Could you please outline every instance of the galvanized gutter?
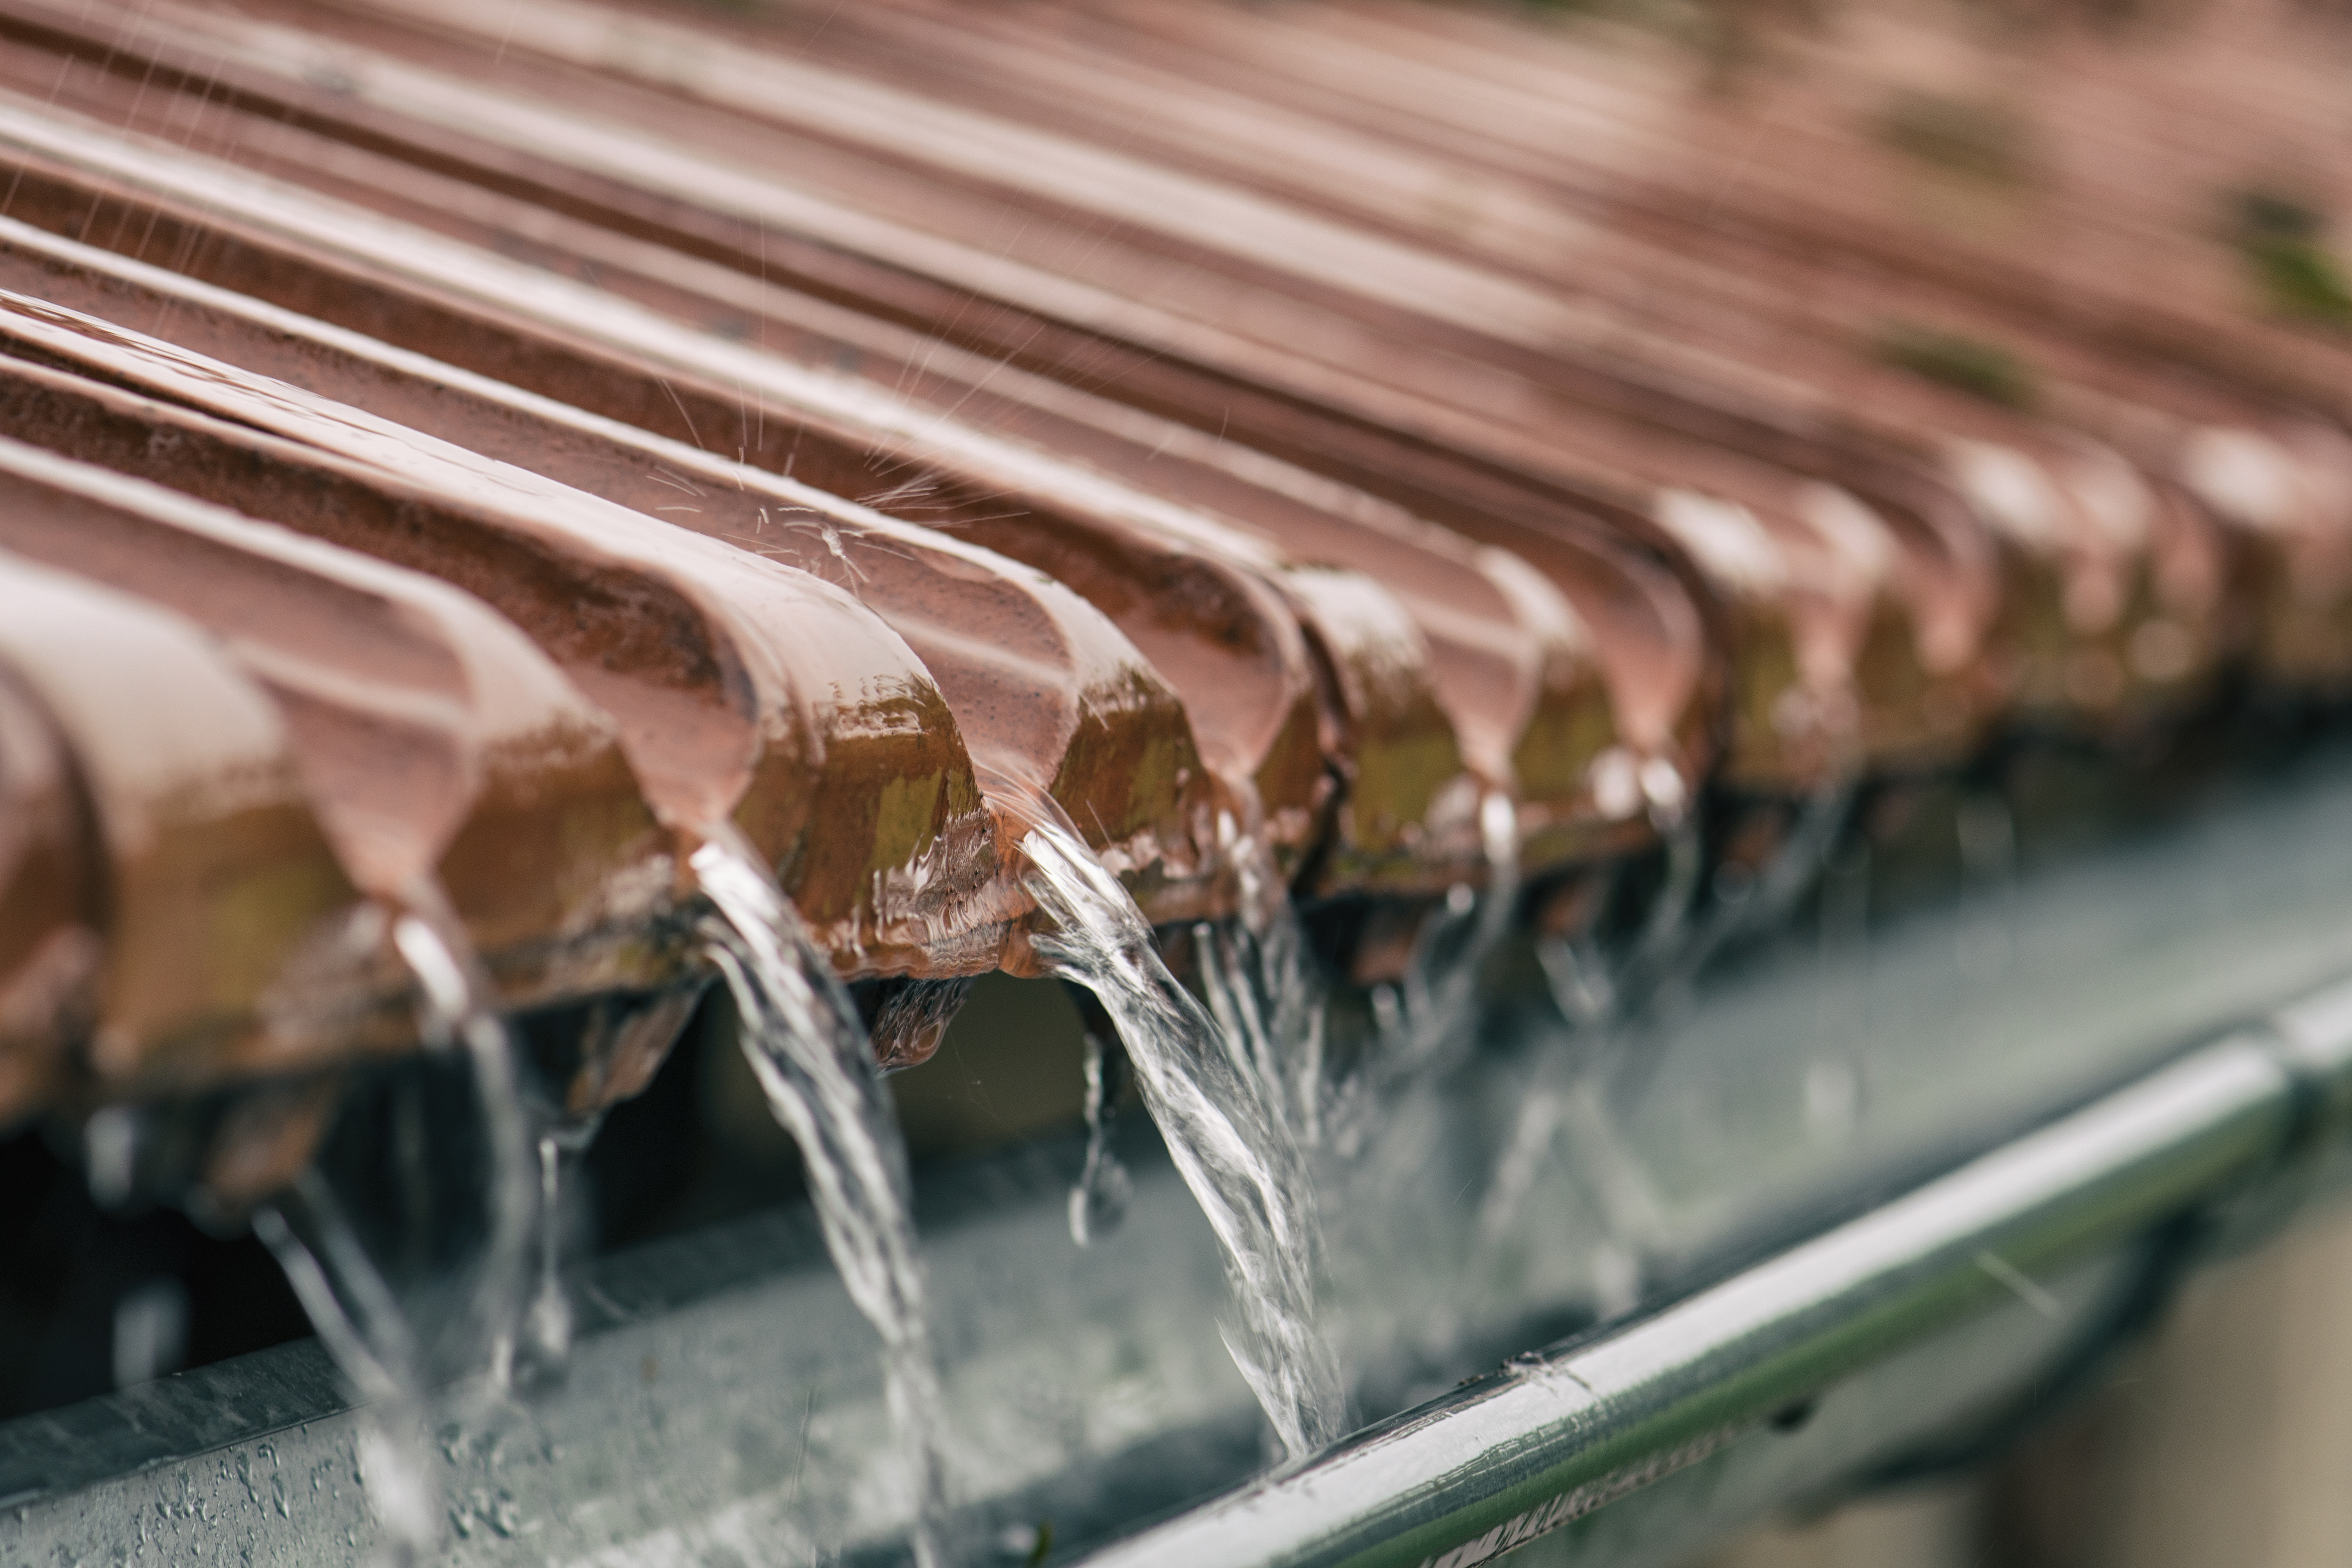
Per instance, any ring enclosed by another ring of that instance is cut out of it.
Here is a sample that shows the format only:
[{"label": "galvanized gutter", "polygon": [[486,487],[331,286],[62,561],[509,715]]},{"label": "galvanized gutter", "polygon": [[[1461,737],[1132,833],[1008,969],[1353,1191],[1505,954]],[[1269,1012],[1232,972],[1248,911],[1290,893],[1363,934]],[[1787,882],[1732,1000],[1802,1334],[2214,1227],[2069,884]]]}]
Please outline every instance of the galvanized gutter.
[{"label": "galvanized gutter", "polygon": [[1827,1389],[1994,1308],[2023,1302],[2048,1318],[2061,1310],[2038,1280],[2078,1268],[2171,1218],[2247,1188],[2316,1131],[2332,1140],[2352,1078],[2344,1068],[2352,1031],[2352,987],[2340,987],[2281,1013],[2273,1030],[2243,1031],[2204,1047],[1893,1202],[1649,1315],[1517,1361],[1436,1401],[1367,1429],[1301,1468],[1257,1480],[1085,1559],[1090,1568],[1295,1568],[1415,1564],[1455,1568],[1486,1562],[1625,1498],[1777,1420],[1794,1426]]}]

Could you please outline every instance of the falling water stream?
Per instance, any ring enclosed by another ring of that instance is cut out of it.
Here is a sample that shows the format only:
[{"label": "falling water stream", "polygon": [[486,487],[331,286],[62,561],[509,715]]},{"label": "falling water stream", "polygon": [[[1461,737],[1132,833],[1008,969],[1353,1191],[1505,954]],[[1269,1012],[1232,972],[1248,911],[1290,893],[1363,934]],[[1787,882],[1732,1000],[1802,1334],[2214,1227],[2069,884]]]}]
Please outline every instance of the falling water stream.
[{"label": "falling water stream", "polygon": [[[430,1049],[464,1049],[479,1106],[490,1181],[486,1232],[467,1273],[458,1317],[429,1352],[417,1338],[415,1311],[388,1280],[320,1174],[310,1171],[253,1221],[362,1404],[361,1469],[381,1526],[381,1560],[404,1567],[428,1558],[437,1546],[440,1492],[426,1441],[430,1386],[446,1376],[484,1373],[494,1398],[510,1388],[520,1348],[543,1370],[560,1367],[570,1340],[570,1313],[560,1285],[558,1211],[563,1159],[593,1134],[593,1127],[536,1126],[521,1095],[513,1046],[462,933],[435,898],[394,920],[394,944],[418,984],[420,1036]],[[886,1401],[912,1472],[916,1521],[911,1535],[918,1568],[942,1568],[942,1405],[913,1235],[905,1151],[855,1007],[756,856],[730,835],[712,837],[692,860],[713,912],[701,925],[709,956],[727,979],[742,1019],[744,1048],[774,1113],[800,1144],[827,1247],[857,1306],[883,1339]]]},{"label": "falling water stream", "polygon": [[919,1568],[935,1568],[946,1562],[941,1538],[946,1481],[940,1454],[944,1411],[910,1210],[910,1187],[904,1142],[855,1005],[755,853],[730,835],[719,835],[695,851],[692,866],[714,912],[701,925],[708,954],[722,973],[738,1005],[744,1051],[774,1115],[798,1142],[825,1244],[856,1305],[882,1338],[886,1402],[912,1477],[915,1521],[910,1538]]},{"label": "falling water stream", "polygon": [[1149,926],[1126,890],[1065,825],[1043,821],[1029,830],[1021,846],[1032,867],[1027,885],[1055,929],[1034,937],[1036,950],[1055,974],[1091,990],[1115,1023],[1144,1100],[1179,1171],[1209,1220],[1223,1250],[1240,1321],[1224,1331],[1227,1347],[1291,1455],[1312,1453],[1344,1432],[1346,1402],[1336,1356],[1315,1319],[1313,1279],[1318,1245],[1313,1194],[1294,1137],[1271,1108],[1257,1075],[1236,1065],[1249,1054],[1228,1046],[1213,1017],[1168,973]]},{"label": "falling water stream", "polygon": [[394,943],[418,981],[422,1002],[419,1014],[423,1041],[430,1049],[464,1048],[472,1073],[488,1159],[488,1221],[485,1241],[475,1265],[464,1337],[455,1342],[456,1362],[466,1369],[488,1367],[494,1389],[509,1385],[530,1269],[531,1244],[540,1210],[541,1177],[534,1153],[535,1137],[520,1090],[515,1048],[508,1030],[491,1006],[488,984],[454,918],[424,918],[413,913],[401,916],[394,924]]},{"label": "falling water stream", "polygon": [[[1263,834],[1234,831],[1223,836],[1226,858],[1237,874],[1239,912],[1192,927],[1192,952],[1209,1011],[1235,1071],[1262,1095],[1266,1110],[1304,1152],[1320,1145],[1326,1116],[1325,1044],[1327,997],[1323,973],[1307,949],[1305,933]],[[1071,1234],[1084,1247],[1109,1233],[1123,1215],[1132,1184],[1109,1145],[1116,1092],[1109,1071],[1121,1058],[1090,1031],[1086,1041],[1086,1117],[1088,1137],[1085,1166],[1071,1196]]]},{"label": "falling water stream", "polygon": [[[1635,1253],[1657,1232],[1660,1215],[1646,1178],[1618,1148],[1595,1070],[1628,1060],[1620,1046],[1662,1007],[1674,1005],[1708,962],[1730,944],[1778,923],[1814,881],[1848,816],[1853,795],[1850,782],[1841,779],[1802,800],[1782,842],[1758,874],[1740,881],[1721,877],[1703,890],[1704,847],[1696,818],[1676,811],[1657,821],[1665,849],[1664,879],[1638,933],[1614,956],[1586,936],[1557,934],[1538,941],[1536,952],[1556,1005],[1576,1037],[1570,1048],[1548,1051],[1536,1062],[1480,1206],[1477,1229],[1482,1247],[1503,1246],[1513,1229],[1519,1207],[1562,1134],[1588,1189],[1609,1216],[1620,1241]],[[1632,1068],[1637,1084],[1646,1066],[1638,1060]]]},{"label": "falling water stream", "polygon": [[1114,1230],[1123,1220],[1132,1196],[1132,1179],[1112,1147],[1111,1135],[1116,1114],[1117,1085],[1112,1081],[1113,1065],[1118,1059],[1109,1044],[1090,1029],[1084,1037],[1084,1115],[1088,1138],[1081,1174],[1069,1194],[1069,1225],[1074,1242],[1087,1247]]},{"label": "falling water stream", "polygon": [[1269,1112],[1302,1148],[1312,1149],[1322,1142],[1327,1001],[1323,974],[1309,952],[1300,921],[1271,865],[1254,839],[1242,844],[1238,857],[1244,868],[1241,914],[1194,925],[1192,940],[1205,997],[1236,1070],[1258,1088]]},{"label": "falling water stream", "polygon": [[1486,964],[1512,926],[1520,884],[1517,813],[1510,798],[1501,791],[1489,791],[1481,799],[1478,820],[1487,871],[1483,889],[1457,882],[1420,930],[1400,982],[1374,987],[1370,997],[1377,1048],[1349,1079],[1325,1089],[1324,1141],[1342,1163],[1360,1161],[1387,1125],[1398,1120],[1401,1097],[1433,1094],[1474,1047]]},{"label": "falling water stream", "polygon": [[541,1129],[535,1142],[539,1192],[535,1254],[536,1280],[523,1321],[519,1363],[527,1363],[531,1381],[544,1382],[559,1377],[569,1361],[573,1326],[572,1305],[564,1288],[562,1271],[566,1171],[578,1164],[602,1124],[602,1113],[592,1117],[551,1119]]},{"label": "falling water stream", "polygon": [[360,1475],[378,1522],[377,1560],[398,1568],[407,1568],[425,1560],[436,1544],[437,1487],[425,1444],[423,1377],[416,1345],[399,1303],[316,1172],[306,1172],[278,1203],[255,1212],[252,1228],[276,1258],[306,1313],[361,1405],[358,1453]]},{"label": "falling water stream", "polygon": [[519,1086],[514,1048],[461,929],[430,889],[393,923],[394,944],[417,984],[420,1036],[430,1050],[464,1049],[478,1106],[488,1169],[488,1199],[483,1239],[471,1258],[458,1318],[440,1333],[430,1352],[418,1342],[413,1308],[393,1286],[318,1170],[307,1170],[278,1202],[258,1211],[252,1220],[363,1408],[359,1443],[362,1475],[382,1530],[378,1554],[395,1565],[421,1562],[436,1545],[439,1489],[425,1442],[428,1389],[444,1375],[486,1373],[490,1393],[503,1394],[511,1376],[539,1195],[531,1134]]},{"label": "falling water stream", "polygon": [[1621,1235],[1643,1232],[1644,1186],[1613,1146],[1595,1068],[1622,1059],[1619,1047],[1649,1005],[1675,993],[1749,913],[1740,900],[1726,907],[1701,897],[1701,874],[1706,860],[1699,820],[1677,808],[1653,812],[1664,850],[1663,877],[1643,920],[1625,945],[1613,952],[1586,931],[1545,935],[1535,942],[1535,953],[1555,1006],[1572,1032],[1570,1045],[1540,1056],[1520,1096],[1519,1110],[1481,1200],[1477,1226],[1480,1247],[1490,1251],[1505,1244],[1516,1226],[1519,1206],[1532,1189],[1564,1128],[1582,1134],[1570,1148],[1600,1204],[1618,1220]]},{"label": "falling water stream", "polygon": [[1518,892],[1519,854],[1517,813],[1507,795],[1491,790],[1480,802],[1479,823],[1488,877],[1483,889],[1460,883],[1449,890],[1443,913],[1424,924],[1400,988],[1382,996],[1376,1016],[1383,1038],[1383,1057],[1391,1071],[1420,1075],[1452,1063],[1467,1048],[1475,1021],[1482,973],[1487,959],[1508,931]]}]

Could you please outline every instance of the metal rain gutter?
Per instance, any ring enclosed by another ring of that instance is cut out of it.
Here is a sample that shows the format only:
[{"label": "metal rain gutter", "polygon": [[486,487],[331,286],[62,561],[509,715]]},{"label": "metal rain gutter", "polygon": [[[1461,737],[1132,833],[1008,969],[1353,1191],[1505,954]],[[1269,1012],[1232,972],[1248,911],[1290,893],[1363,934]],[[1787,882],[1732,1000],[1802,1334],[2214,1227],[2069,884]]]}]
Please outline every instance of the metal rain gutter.
[{"label": "metal rain gutter", "polygon": [[1758,1428],[1799,1418],[1825,1390],[2004,1304],[2041,1295],[2035,1278],[2057,1275],[2263,1175],[2306,1141],[2314,1106],[2334,1137],[2352,1083],[2352,984],[2282,1010],[2269,1030],[2240,1032],[2200,1048],[1898,1199],[1644,1317],[1526,1356],[1439,1399],[1368,1428],[1300,1468],[1254,1481],[1085,1558],[1087,1568],[1311,1568],[1397,1564],[1468,1568],[1550,1532],[1696,1464]]}]

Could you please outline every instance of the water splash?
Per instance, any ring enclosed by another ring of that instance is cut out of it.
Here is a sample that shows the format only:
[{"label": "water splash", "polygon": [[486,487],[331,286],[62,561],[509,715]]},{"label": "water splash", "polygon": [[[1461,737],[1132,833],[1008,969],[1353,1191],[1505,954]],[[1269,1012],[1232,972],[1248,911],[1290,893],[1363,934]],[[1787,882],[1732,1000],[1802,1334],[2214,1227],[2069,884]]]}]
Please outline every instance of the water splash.
[{"label": "water splash", "polygon": [[753,850],[730,834],[710,838],[692,857],[693,870],[715,911],[700,926],[708,954],[727,981],[741,1019],[743,1049],[776,1118],[798,1142],[824,1241],[856,1305],[881,1337],[887,1405],[912,1476],[916,1511],[910,1539],[919,1568],[936,1568],[946,1560],[940,1539],[946,1485],[939,1444],[944,1430],[944,1406],[931,1343],[924,1283],[916,1250],[905,1147],[856,1006]]},{"label": "water splash", "polygon": [[1088,1139],[1081,1175],[1069,1194],[1069,1223],[1073,1239],[1083,1247],[1109,1234],[1122,1222],[1132,1195],[1132,1182],[1126,1168],[1110,1147],[1110,1134],[1116,1113],[1116,1086],[1109,1081],[1113,1063],[1118,1059],[1099,1036],[1089,1029],[1084,1039],[1085,1117]]},{"label": "water splash", "polygon": [[1091,989],[1115,1022],[1141,1092],[1180,1173],[1200,1204],[1223,1247],[1241,1321],[1225,1331],[1227,1346],[1289,1452],[1300,1456],[1328,1444],[1345,1430],[1345,1398],[1335,1354],[1315,1320],[1312,1279],[1320,1243],[1313,1196],[1296,1143],[1251,1075],[1242,1072],[1212,1016],[1169,974],[1150,929],[1127,891],[1066,826],[1046,821],[1031,827],[1021,846],[1032,867],[1027,885],[1056,929],[1034,936],[1035,949],[1055,974]]}]

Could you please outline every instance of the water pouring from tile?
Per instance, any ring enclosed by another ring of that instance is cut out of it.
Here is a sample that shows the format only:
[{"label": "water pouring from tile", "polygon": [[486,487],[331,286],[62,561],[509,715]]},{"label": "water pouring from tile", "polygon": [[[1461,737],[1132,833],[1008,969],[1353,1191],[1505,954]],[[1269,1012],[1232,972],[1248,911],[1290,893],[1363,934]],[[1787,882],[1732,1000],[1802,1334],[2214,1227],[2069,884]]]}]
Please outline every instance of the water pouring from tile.
[{"label": "water pouring from tile", "polygon": [[397,919],[393,931],[394,945],[419,982],[421,1034],[429,1049],[463,1048],[472,1075],[488,1159],[489,1205],[485,1242],[474,1266],[467,1321],[456,1349],[457,1363],[469,1370],[487,1366],[495,1389],[509,1385],[541,1198],[540,1171],[533,1153],[536,1141],[521,1095],[514,1043],[491,1005],[487,982],[454,920],[423,918],[411,912]]},{"label": "water pouring from tile", "polygon": [[774,1115],[798,1142],[824,1243],[855,1303],[882,1340],[886,1402],[911,1476],[914,1505],[911,1542],[919,1568],[937,1568],[947,1562],[940,1524],[945,1510],[944,1409],[912,1219],[906,1148],[854,1003],[754,852],[728,834],[708,840],[692,857],[693,868],[714,912],[701,923],[707,952],[728,984],[740,1016],[742,1047]]},{"label": "water pouring from tile", "polygon": [[435,1051],[462,1050],[478,1111],[488,1191],[483,1234],[466,1262],[455,1320],[443,1324],[429,1349],[418,1340],[415,1300],[404,1300],[319,1171],[309,1169],[278,1202],[256,1212],[253,1228],[278,1261],[306,1313],[364,1408],[359,1440],[362,1476],[382,1530],[377,1549],[381,1561],[401,1565],[419,1562],[436,1546],[438,1487],[424,1440],[429,1384],[440,1376],[483,1374],[493,1395],[510,1385],[539,1198],[530,1121],[520,1094],[514,1042],[490,1004],[488,988],[468,943],[434,889],[428,890],[392,923],[393,946],[415,981],[420,1037]]},{"label": "water pouring from tile", "polygon": [[1335,1354],[1316,1318],[1313,1279],[1320,1242],[1312,1193],[1294,1139],[1270,1109],[1258,1083],[1241,1070],[1212,1016],[1170,973],[1132,898],[1066,826],[1041,821],[1021,841],[1032,868],[1027,885],[1056,929],[1036,935],[1035,948],[1054,973],[1091,990],[1116,1024],[1140,1091],[1181,1174],[1208,1218],[1223,1251],[1239,1321],[1225,1330],[1227,1347],[1290,1454],[1303,1456],[1336,1439],[1346,1427],[1346,1400]]}]

